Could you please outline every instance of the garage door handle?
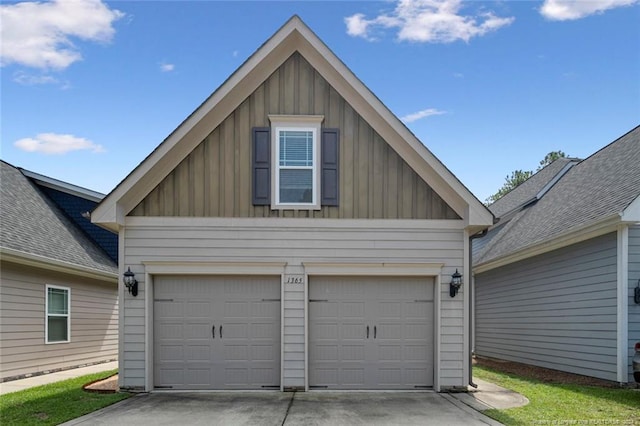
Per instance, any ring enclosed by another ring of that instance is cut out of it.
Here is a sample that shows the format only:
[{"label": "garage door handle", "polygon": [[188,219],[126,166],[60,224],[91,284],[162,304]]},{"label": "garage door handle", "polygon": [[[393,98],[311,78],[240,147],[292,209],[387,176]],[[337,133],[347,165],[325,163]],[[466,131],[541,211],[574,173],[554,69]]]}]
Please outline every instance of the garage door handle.
[{"label": "garage door handle", "polygon": [[223,331],[222,325],[220,325],[219,333],[219,337],[222,338],[223,336],[222,329]]},{"label": "garage door handle", "polygon": [[369,336],[369,327],[367,324],[366,329],[366,337],[368,340]]},{"label": "garage door handle", "polygon": [[212,339],[215,339],[215,325],[213,325],[212,328]]},{"label": "garage door handle", "polygon": [[376,338],[377,334],[377,326],[374,326],[374,339]]}]

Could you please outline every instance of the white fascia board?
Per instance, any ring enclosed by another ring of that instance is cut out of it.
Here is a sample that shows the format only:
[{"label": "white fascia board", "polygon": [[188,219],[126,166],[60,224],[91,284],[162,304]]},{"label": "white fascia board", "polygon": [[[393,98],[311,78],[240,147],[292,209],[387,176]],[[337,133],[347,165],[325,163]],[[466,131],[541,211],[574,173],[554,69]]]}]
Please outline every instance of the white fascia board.
[{"label": "white fascia board", "polygon": [[63,261],[4,247],[0,247],[0,254],[3,261],[59,272],[106,281],[117,285],[118,279],[118,274],[99,270]]},{"label": "white fascia board", "polygon": [[40,185],[47,187],[85,199],[96,202],[100,202],[105,196],[104,194],[66,182],[33,172],[25,169],[19,168],[20,172],[25,176],[35,181]]},{"label": "white fascia board", "polygon": [[621,214],[621,218],[622,222],[631,223],[640,223],[640,195],[638,195],[623,211]]},{"label": "white fascia board", "polygon": [[476,274],[481,273],[551,251],[568,246],[612,232],[616,232],[620,221],[620,214],[614,214],[598,222],[578,227],[549,240],[545,240],[517,251],[485,263],[482,263],[474,266],[473,271]]}]

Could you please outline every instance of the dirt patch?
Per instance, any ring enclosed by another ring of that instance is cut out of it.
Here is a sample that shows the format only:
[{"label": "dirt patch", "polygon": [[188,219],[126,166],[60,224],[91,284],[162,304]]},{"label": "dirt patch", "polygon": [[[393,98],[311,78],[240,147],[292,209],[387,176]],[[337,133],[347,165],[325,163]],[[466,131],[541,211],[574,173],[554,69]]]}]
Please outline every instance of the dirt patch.
[{"label": "dirt patch", "polygon": [[84,390],[89,392],[104,393],[114,393],[119,390],[118,385],[118,375],[116,374],[107,378],[89,383],[83,387]]},{"label": "dirt patch", "polygon": [[620,387],[619,383],[610,381],[575,374],[509,361],[480,357],[475,357],[473,363],[476,365],[490,368],[504,373],[517,375],[522,377],[535,379],[546,383],[569,384],[574,384],[588,386],[594,386],[612,388]]}]

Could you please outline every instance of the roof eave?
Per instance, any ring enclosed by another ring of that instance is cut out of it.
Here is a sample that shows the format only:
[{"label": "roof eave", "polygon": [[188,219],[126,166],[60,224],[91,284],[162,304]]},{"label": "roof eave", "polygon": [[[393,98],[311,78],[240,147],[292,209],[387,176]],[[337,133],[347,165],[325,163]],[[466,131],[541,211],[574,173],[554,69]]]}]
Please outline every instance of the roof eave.
[{"label": "roof eave", "polygon": [[548,252],[555,250],[609,233],[616,231],[618,226],[622,223],[622,218],[621,214],[616,213],[596,222],[573,228],[567,232],[525,247],[521,249],[503,256],[498,257],[486,262],[480,262],[474,265],[474,273],[478,274]]},{"label": "roof eave", "polygon": [[66,273],[83,277],[96,279],[104,281],[108,281],[114,284],[118,284],[118,274],[115,272],[109,272],[76,264],[38,255],[4,247],[0,247],[0,254],[3,261],[19,264],[32,267],[36,267],[53,271]]}]

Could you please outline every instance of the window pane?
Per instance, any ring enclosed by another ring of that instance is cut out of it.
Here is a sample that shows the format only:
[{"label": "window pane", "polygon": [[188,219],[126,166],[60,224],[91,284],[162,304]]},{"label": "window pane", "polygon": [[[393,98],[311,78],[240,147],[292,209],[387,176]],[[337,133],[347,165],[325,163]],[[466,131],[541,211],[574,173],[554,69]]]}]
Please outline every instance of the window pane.
[{"label": "window pane", "polygon": [[68,291],[63,289],[49,288],[48,291],[48,314],[68,314]]},{"label": "window pane", "polygon": [[280,131],[279,141],[280,145],[280,149],[279,156],[280,166],[313,166],[313,133],[310,131]]},{"label": "window pane", "polygon": [[48,317],[48,342],[68,341],[68,336],[67,332],[68,330],[67,325],[68,317]]},{"label": "window pane", "polygon": [[280,203],[312,203],[312,170],[308,169],[280,169]]}]

